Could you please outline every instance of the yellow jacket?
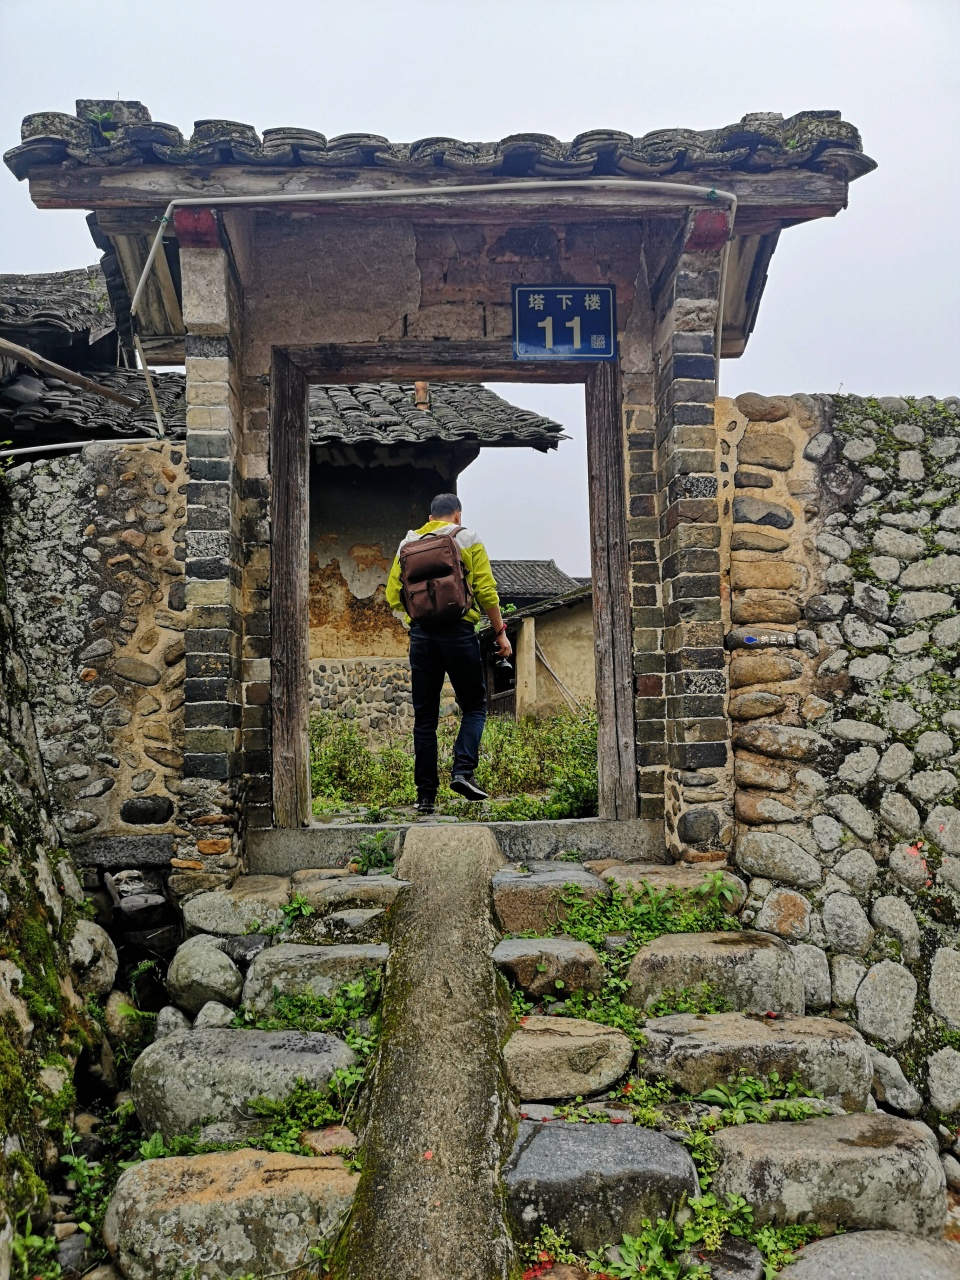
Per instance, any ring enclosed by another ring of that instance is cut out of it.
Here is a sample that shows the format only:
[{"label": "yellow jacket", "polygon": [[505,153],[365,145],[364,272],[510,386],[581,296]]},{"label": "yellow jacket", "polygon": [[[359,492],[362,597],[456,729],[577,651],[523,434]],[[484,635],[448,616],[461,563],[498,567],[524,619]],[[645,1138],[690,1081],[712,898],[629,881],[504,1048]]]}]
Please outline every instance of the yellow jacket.
[{"label": "yellow jacket", "polygon": [[[456,539],[475,604],[463,617],[466,622],[476,623],[486,611],[499,605],[499,598],[488,555],[478,535],[464,528]],[[399,554],[399,550],[393,562],[385,589],[386,600],[391,609],[404,612],[401,600],[401,580]],[[419,539],[424,534],[447,530],[454,527],[449,520],[430,520],[418,530],[410,530],[400,544],[401,548],[408,543]]]}]

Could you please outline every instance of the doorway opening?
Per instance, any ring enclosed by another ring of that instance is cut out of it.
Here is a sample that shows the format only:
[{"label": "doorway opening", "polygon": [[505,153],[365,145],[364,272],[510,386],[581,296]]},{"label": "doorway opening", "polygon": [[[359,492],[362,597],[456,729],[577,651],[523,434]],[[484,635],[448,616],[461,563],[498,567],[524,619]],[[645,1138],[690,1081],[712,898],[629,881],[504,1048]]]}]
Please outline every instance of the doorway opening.
[{"label": "doorway opening", "polygon": [[438,732],[442,776],[436,807],[441,817],[493,821],[597,815],[595,673],[583,390],[580,386],[510,386],[418,381],[405,383],[312,385],[309,394],[309,719],[311,818],[320,822],[404,822],[416,817],[408,631],[385,597],[388,574],[401,539],[424,526],[435,494],[457,491],[463,503],[463,523],[483,541],[490,558],[513,651],[510,662],[499,660],[487,617],[476,621],[489,718],[476,779],[491,798],[478,807],[449,791],[453,747],[461,713],[449,680],[441,693]]},{"label": "doorway opening", "polygon": [[[277,827],[308,825],[315,816],[311,782],[322,782],[323,769],[313,768],[309,727],[314,689],[323,713],[334,710],[339,690],[352,690],[367,732],[402,714],[403,691],[397,688],[406,651],[406,633],[386,604],[382,585],[402,533],[421,526],[432,494],[458,490],[457,480],[486,445],[454,419],[471,417],[463,397],[494,400],[501,418],[510,403],[482,384],[489,382],[565,382],[585,384],[591,567],[589,594],[597,638],[594,648],[596,799],[598,816],[635,818],[637,805],[626,531],[619,382],[615,365],[517,369],[508,352],[493,346],[443,342],[275,351],[272,382],[273,560],[272,576],[273,656],[272,662],[274,814]],[[422,441],[396,439],[346,439],[328,427],[333,407],[341,419],[351,418],[351,398],[387,418],[400,416],[397,394],[423,418],[433,416],[442,422],[441,438],[418,454]],[[590,722],[589,709],[550,662],[566,695],[555,716]],[[507,728],[503,717],[492,755],[502,763],[526,718]],[[386,756],[369,767],[391,776],[401,772],[403,747],[390,745]],[[535,616],[518,608],[511,626],[518,641],[536,631]],[[313,758],[336,746],[328,727],[313,737]],[[524,444],[522,429],[499,428],[515,447]],[[513,697],[535,697],[536,679]],[[547,754],[542,742],[530,748],[542,761]],[[357,744],[360,726],[354,712],[352,742]],[[582,741],[577,743],[580,775],[584,773]],[[482,524],[465,509],[466,526]],[[508,817],[549,816],[521,810]],[[333,527],[349,513],[350,529]],[[311,436],[312,419],[326,430]],[[537,643],[530,644],[536,670]],[[352,819],[371,817],[369,808]]]}]

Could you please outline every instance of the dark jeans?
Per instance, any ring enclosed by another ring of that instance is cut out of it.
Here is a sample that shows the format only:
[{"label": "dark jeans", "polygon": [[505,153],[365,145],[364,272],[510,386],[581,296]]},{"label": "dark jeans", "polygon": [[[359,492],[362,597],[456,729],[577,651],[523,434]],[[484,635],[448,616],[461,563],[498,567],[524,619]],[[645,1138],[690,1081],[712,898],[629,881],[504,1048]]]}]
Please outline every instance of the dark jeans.
[{"label": "dark jeans", "polygon": [[461,622],[446,627],[430,629],[414,624],[410,631],[410,654],[412,697],[415,721],[414,725],[415,779],[418,792],[434,796],[439,787],[437,735],[441,693],[445,675],[449,675],[463,717],[454,750],[453,773],[471,775],[478,764],[480,743],[486,719],[486,694],[479,639],[471,623]]}]

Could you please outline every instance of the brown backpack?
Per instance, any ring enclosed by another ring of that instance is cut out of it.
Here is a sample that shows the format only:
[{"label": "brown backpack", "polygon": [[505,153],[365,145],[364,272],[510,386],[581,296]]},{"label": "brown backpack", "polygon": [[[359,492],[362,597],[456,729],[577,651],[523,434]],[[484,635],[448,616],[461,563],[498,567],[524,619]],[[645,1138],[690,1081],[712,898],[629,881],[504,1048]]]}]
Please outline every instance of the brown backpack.
[{"label": "brown backpack", "polygon": [[405,543],[399,551],[402,601],[411,621],[430,626],[455,622],[463,618],[474,603],[456,537],[466,530],[461,526],[455,526],[448,531],[441,533],[433,532],[422,535],[418,540]]}]

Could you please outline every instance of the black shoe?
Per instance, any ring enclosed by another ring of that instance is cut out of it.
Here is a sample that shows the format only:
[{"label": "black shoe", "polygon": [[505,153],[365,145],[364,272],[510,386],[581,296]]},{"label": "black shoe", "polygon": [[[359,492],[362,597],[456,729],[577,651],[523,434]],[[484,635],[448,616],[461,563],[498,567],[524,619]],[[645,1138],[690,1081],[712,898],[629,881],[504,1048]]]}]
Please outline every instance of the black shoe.
[{"label": "black shoe", "polygon": [[431,794],[421,793],[418,796],[415,808],[418,815],[427,816],[435,813],[435,796]]},{"label": "black shoe", "polygon": [[464,774],[455,774],[451,782],[451,789],[469,801],[480,802],[488,799],[488,793],[484,792],[474,781],[471,776]]}]

